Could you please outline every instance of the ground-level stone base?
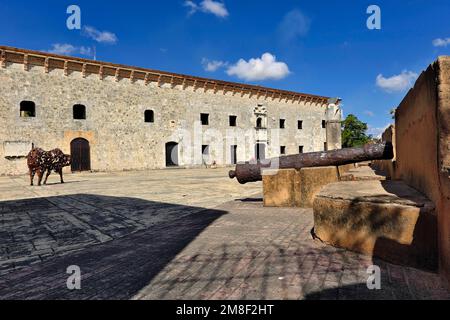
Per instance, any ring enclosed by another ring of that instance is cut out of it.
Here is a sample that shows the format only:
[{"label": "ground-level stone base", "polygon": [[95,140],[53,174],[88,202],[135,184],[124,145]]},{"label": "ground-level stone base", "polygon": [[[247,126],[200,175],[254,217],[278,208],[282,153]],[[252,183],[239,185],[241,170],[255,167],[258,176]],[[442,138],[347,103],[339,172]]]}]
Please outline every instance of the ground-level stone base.
[{"label": "ground-level stone base", "polygon": [[357,181],[330,184],[322,189],[315,199],[314,204],[315,235],[324,242],[354,251],[379,257],[395,263],[410,265],[433,270],[437,269],[437,230],[435,209],[433,203],[416,191],[400,181]]},{"label": "ground-level stone base", "polygon": [[314,197],[320,190],[324,186],[330,183],[339,181],[339,173],[337,167],[331,166],[332,167],[306,168],[299,170],[292,169],[272,170],[264,170],[263,179],[264,206],[268,207],[291,207],[312,208]]}]

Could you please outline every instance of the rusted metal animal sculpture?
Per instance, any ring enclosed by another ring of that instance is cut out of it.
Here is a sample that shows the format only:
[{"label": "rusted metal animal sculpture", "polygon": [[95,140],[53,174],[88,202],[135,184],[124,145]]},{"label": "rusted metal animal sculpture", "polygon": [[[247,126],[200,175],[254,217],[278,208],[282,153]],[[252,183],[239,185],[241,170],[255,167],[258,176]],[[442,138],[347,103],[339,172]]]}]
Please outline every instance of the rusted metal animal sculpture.
[{"label": "rusted metal animal sculpture", "polygon": [[29,170],[31,187],[34,185],[34,177],[36,173],[38,176],[38,185],[41,186],[42,180],[45,173],[46,173],[46,177],[44,181],[45,185],[52,171],[59,173],[61,179],[61,183],[64,183],[62,171],[64,167],[71,165],[71,156],[65,154],[59,149],[55,149],[47,152],[42,149],[38,148],[33,148],[30,152],[27,157],[27,163]]}]

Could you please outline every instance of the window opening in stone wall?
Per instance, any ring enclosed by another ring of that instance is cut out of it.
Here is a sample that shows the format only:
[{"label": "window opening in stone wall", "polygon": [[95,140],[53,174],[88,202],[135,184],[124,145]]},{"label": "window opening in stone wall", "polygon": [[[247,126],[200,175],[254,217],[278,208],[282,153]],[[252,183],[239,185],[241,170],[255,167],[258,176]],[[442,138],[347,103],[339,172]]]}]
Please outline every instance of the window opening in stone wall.
[{"label": "window opening in stone wall", "polygon": [[35,117],[36,115],[36,107],[34,102],[30,101],[22,101],[20,104],[20,117],[25,117],[23,118],[31,117]]}]

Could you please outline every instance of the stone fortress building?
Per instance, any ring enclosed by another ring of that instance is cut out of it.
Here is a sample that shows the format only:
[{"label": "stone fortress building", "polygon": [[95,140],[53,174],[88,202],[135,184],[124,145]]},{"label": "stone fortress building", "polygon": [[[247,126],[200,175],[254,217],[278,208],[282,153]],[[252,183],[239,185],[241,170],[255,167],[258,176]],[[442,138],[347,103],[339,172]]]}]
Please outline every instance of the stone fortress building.
[{"label": "stone fortress building", "polygon": [[213,164],[220,166],[231,165],[237,162],[276,156],[341,148],[341,112],[338,99],[236,83],[215,80],[52,54],[0,46],[0,175],[23,174],[27,172],[25,157],[33,145],[48,150],[58,147],[73,157],[72,171],[110,171],[156,169],[173,166],[192,167]]}]

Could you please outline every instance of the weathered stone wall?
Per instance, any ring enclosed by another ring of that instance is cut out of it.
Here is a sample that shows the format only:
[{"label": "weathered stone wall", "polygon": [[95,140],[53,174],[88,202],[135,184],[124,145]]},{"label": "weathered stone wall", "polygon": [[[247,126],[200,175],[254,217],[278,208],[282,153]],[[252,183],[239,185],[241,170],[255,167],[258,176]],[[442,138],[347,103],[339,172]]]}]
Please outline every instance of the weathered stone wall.
[{"label": "weathered stone wall", "polygon": [[[35,145],[44,149],[60,148],[70,154],[70,144],[73,139],[81,137],[89,141],[91,149],[91,168],[96,171],[109,171],[165,168],[165,143],[172,141],[179,143],[179,160],[181,166],[198,166],[202,164],[201,144],[210,145],[210,161],[216,161],[219,166],[231,163],[231,145],[238,145],[237,153],[238,161],[246,161],[255,157],[254,142],[244,141],[243,131],[255,131],[256,121],[254,110],[259,104],[267,108],[268,143],[266,157],[279,156],[281,146],[285,146],[287,155],[299,153],[299,146],[304,146],[304,152],[322,151],[327,140],[327,130],[322,127],[322,120],[327,121],[327,104],[314,102],[296,101],[253,95],[244,95],[201,88],[196,90],[191,87],[167,84],[159,86],[155,83],[145,84],[143,80],[121,79],[117,82],[115,77],[106,75],[101,80],[97,74],[89,74],[83,78],[82,72],[72,71],[65,75],[62,69],[53,69],[46,73],[43,66],[30,66],[26,72],[22,63],[7,62],[0,70],[0,175],[26,174],[26,162],[23,158],[5,159],[5,143],[18,141]],[[20,102],[25,100],[35,101],[36,107],[36,118],[21,118],[19,112]],[[84,104],[87,109],[87,120],[74,120],[72,110],[74,104]],[[286,119],[286,128],[279,130],[279,145],[276,138],[271,136],[270,130],[279,128],[279,119]],[[144,123],[144,112],[147,108],[155,111],[155,123]],[[210,113],[209,126],[200,126],[200,113]],[[199,129],[204,141],[193,145],[195,128]],[[229,115],[237,115],[237,128],[229,127]],[[226,143],[226,135],[237,136],[240,140]],[[303,130],[298,130],[297,120],[303,120]],[[340,119],[340,110],[333,119]],[[180,134],[180,129],[190,134]],[[217,131],[221,134],[217,140]],[[335,141],[331,144],[336,147]]]},{"label": "weathered stone wall", "polygon": [[415,85],[402,102],[396,112],[396,147],[397,155],[396,176],[428,196],[436,204],[438,216],[438,233],[440,268],[443,274],[450,283],[450,157],[450,57],[441,57],[420,76]]},{"label": "weathered stone wall", "polygon": [[396,145],[395,126],[391,124],[385,131],[382,135],[382,142],[390,142],[393,144],[394,152],[394,158],[391,160],[377,160],[372,162],[372,167],[376,170],[381,174],[385,175],[387,179],[395,179],[396,175],[395,173],[396,161]]}]

